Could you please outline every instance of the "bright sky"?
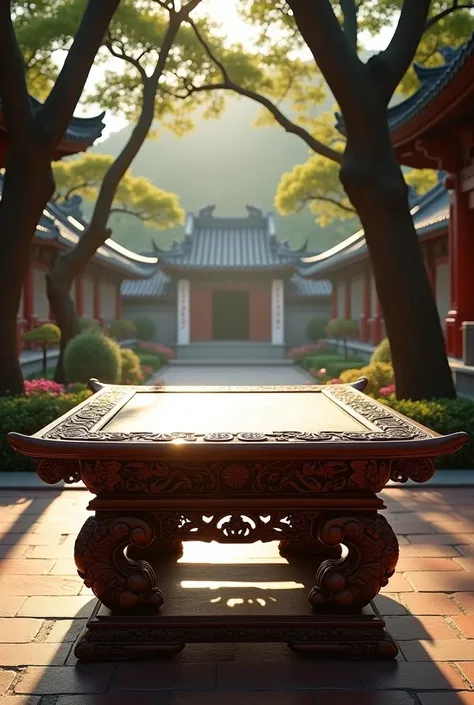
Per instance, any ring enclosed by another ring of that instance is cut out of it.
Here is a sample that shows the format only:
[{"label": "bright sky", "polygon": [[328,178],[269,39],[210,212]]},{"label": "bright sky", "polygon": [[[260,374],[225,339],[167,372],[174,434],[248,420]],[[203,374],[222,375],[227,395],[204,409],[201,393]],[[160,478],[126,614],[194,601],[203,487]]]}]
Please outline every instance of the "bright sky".
[{"label": "bright sky", "polygon": [[[204,0],[192,15],[197,19],[201,15],[208,15],[222,26],[223,34],[228,37],[229,43],[241,43],[245,45],[251,45],[258,34],[258,30],[246,24],[239,14],[238,9],[239,0]],[[389,27],[374,38],[366,33],[360,35],[361,44],[368,50],[377,51],[384,49],[390,40],[394,30],[393,26]],[[112,132],[118,131],[125,126],[124,119],[108,115],[106,130],[104,134],[105,139]],[[92,69],[89,81],[89,85],[103,75],[103,68],[98,67]],[[91,109],[83,110],[78,106],[77,115],[91,114]],[[309,50],[302,55],[309,60],[311,56]]]}]

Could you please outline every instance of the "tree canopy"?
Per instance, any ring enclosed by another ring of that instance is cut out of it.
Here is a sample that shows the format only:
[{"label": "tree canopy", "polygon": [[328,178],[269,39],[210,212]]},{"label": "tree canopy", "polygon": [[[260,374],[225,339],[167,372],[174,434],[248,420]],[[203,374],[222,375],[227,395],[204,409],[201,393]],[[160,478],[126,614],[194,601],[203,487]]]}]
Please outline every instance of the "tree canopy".
[{"label": "tree canopy", "polygon": [[[116,193],[111,213],[121,213],[136,217],[148,226],[159,229],[166,229],[182,223],[184,219],[184,210],[180,207],[178,197],[154,186],[150,180],[143,177],[134,176],[128,169],[121,181]],[[107,155],[89,153],[75,159],[58,162],[53,165],[53,173],[56,185],[55,200],[63,203],[75,193],[92,201],[96,200],[102,182],[107,171],[114,162],[114,158]]]}]

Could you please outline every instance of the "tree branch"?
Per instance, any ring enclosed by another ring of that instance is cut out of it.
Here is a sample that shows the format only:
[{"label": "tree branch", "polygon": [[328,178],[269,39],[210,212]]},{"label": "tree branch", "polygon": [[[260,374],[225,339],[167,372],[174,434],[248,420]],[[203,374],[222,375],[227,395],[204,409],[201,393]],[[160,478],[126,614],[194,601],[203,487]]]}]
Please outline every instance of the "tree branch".
[{"label": "tree branch", "polygon": [[[62,195],[63,201],[63,202],[67,202],[73,193],[84,188],[90,188],[95,185],[97,185],[92,182],[85,182],[81,184],[80,184],[69,189],[63,197]],[[58,191],[58,194],[60,194],[60,191]]]},{"label": "tree branch", "polygon": [[0,5],[0,95],[6,128],[10,145],[15,148],[24,145],[28,135],[32,133],[33,118],[26,81],[24,60],[17,41],[13,26],[11,15],[11,3],[3,1]]},{"label": "tree branch", "polygon": [[361,95],[365,99],[370,93],[370,89],[367,84],[366,66],[358,59],[357,55],[346,38],[329,0],[286,0],[292,11],[299,30],[329,86],[345,117],[356,121],[360,119],[359,110]]},{"label": "tree branch", "polygon": [[140,220],[144,222],[150,219],[150,216],[142,212],[138,212],[130,209],[126,207],[114,207],[109,210],[111,215],[115,213],[126,214],[135,217]]},{"label": "tree branch", "polygon": [[338,201],[337,199],[329,196],[321,196],[323,195],[314,196],[308,195],[307,198],[308,201],[319,201],[331,204],[339,208],[344,211],[352,214],[357,215],[356,209],[350,206],[347,206]]},{"label": "tree branch", "polygon": [[[113,41],[109,33],[109,35],[105,45],[110,54],[116,58],[120,59],[126,62],[135,67],[141,77],[142,81],[145,81],[147,77],[146,71],[145,70],[140,63],[140,60],[133,57],[129,55],[122,49],[122,51],[117,51],[113,46],[112,41]],[[143,56],[144,52],[140,55]]]},{"label": "tree branch", "polygon": [[255,91],[246,88],[232,81],[224,64],[218,58],[204,39],[199,30],[193,21],[189,20],[196,36],[211,60],[219,69],[224,79],[222,83],[209,84],[205,84],[201,86],[191,86],[187,91],[187,95],[197,92],[217,90],[229,90],[255,101],[262,105],[267,109],[286,132],[293,134],[303,139],[310,148],[315,152],[337,163],[342,163],[342,154],[324,144],[312,136],[307,130],[291,121],[271,100]]},{"label": "tree branch", "polygon": [[438,22],[458,10],[467,9],[474,9],[474,3],[469,3],[459,4],[459,0],[453,0],[453,5],[427,20],[425,27],[425,31],[430,28]]},{"label": "tree branch", "polygon": [[341,9],[343,14],[343,30],[346,38],[349,44],[355,52],[357,51],[358,29],[358,7],[355,0],[339,0]]},{"label": "tree branch", "polygon": [[88,0],[80,25],[61,71],[43,107],[38,114],[37,119],[49,137],[50,148],[53,150],[61,140],[64,134],[82,93],[96,54],[104,39],[109,24],[119,5],[120,0]]},{"label": "tree branch", "polygon": [[388,70],[383,84],[383,88],[387,104],[404,75],[411,65],[421,38],[424,32],[431,3],[431,0],[404,0],[398,24],[394,35],[388,47],[376,58],[383,61]]}]

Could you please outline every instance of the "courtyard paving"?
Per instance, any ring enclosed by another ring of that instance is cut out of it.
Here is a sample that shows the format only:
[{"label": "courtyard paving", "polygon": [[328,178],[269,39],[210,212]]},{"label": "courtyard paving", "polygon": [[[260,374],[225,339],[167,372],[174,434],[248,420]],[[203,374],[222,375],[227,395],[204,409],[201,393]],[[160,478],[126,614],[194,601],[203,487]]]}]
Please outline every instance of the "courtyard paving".
[{"label": "courtyard paving", "polygon": [[77,666],[71,649],[93,605],[93,598],[77,576],[72,558],[74,539],[86,516],[87,493],[81,490],[49,491],[0,491],[0,705],[237,705],[474,705],[474,488],[425,489],[421,488],[394,488],[383,492],[390,520],[399,537],[401,554],[397,572],[376,602],[401,650],[396,662],[319,662],[301,658],[279,645],[191,645],[172,660],[134,664],[85,664]]},{"label": "courtyard paving", "polygon": [[167,385],[204,385],[217,386],[221,385],[228,386],[269,385],[292,385],[305,384],[308,379],[297,367],[291,365],[283,364],[280,365],[169,365],[163,373],[158,372],[156,379],[163,379]]}]

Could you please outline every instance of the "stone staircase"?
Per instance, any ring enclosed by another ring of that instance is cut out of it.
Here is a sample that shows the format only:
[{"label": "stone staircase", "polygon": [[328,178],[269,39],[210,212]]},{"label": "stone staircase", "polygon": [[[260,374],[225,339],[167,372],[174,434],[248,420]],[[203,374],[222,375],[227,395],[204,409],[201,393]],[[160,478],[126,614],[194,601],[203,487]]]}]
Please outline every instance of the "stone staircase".
[{"label": "stone staircase", "polygon": [[186,345],[177,345],[176,350],[176,357],[171,364],[177,365],[293,365],[292,361],[286,359],[286,346],[267,343],[243,341],[229,342],[216,341],[218,342],[193,343]]}]

